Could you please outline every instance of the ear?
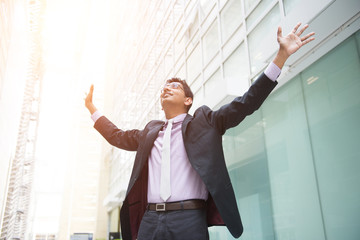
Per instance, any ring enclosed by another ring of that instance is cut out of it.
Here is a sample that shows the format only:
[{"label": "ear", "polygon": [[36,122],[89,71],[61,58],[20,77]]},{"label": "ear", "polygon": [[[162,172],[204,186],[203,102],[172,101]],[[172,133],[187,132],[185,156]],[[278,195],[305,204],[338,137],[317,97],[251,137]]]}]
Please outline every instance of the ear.
[{"label": "ear", "polygon": [[185,105],[187,106],[191,105],[193,101],[192,102],[192,98],[188,97],[187,96],[184,102]]}]

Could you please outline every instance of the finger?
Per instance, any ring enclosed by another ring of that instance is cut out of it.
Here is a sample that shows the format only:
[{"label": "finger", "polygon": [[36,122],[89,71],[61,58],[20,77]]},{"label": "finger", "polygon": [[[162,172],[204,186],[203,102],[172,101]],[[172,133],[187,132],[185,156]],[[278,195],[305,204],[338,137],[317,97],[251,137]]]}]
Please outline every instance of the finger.
[{"label": "finger", "polygon": [[93,83],[90,88],[90,92],[93,93],[94,87]]},{"label": "finger", "polygon": [[309,26],[307,23],[297,34],[299,37]]},{"label": "finger", "polygon": [[301,38],[301,41],[305,41],[306,40],[310,37],[316,34],[314,33],[316,32],[312,32],[310,33],[305,36]]},{"label": "finger", "polygon": [[277,33],[277,37],[280,38],[282,37],[282,29],[279,25]]},{"label": "finger", "polygon": [[292,32],[293,33],[295,34],[299,27],[300,27],[301,23],[300,21],[294,28]]},{"label": "finger", "polygon": [[303,46],[304,45],[316,39],[313,37],[311,38],[310,38],[302,42]]}]

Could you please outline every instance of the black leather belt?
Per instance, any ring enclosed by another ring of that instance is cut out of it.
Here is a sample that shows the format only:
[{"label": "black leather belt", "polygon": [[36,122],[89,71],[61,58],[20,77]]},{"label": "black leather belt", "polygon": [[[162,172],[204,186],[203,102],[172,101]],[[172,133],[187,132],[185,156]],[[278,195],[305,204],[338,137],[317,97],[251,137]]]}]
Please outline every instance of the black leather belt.
[{"label": "black leather belt", "polygon": [[147,209],[151,211],[168,211],[183,210],[187,210],[204,208],[206,207],[206,203],[205,200],[195,199],[193,200],[188,200],[175,202],[161,203],[149,203]]}]

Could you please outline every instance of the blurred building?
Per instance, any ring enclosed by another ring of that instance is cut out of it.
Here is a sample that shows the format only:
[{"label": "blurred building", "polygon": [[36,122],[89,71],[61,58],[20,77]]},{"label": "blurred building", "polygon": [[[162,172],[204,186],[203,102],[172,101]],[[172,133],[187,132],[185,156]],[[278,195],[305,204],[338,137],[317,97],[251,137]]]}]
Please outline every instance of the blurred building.
[{"label": "blurred building", "polygon": [[[102,161],[101,143],[95,132],[89,130],[89,114],[84,106],[83,95],[92,82],[98,83],[96,101],[101,105],[104,90],[101,84],[105,63],[101,54],[105,53],[107,31],[105,27],[107,23],[106,5],[101,1],[92,1],[86,4],[82,1],[47,1],[43,0],[15,1],[2,0],[0,4],[0,125],[0,193],[1,212],[0,239],[35,239],[39,240],[68,239],[78,233],[86,233],[94,239],[105,239],[107,234],[107,215],[102,203],[107,190],[106,185],[106,161]],[[36,173],[33,177],[34,168]]]},{"label": "blurred building", "polygon": [[[13,1],[9,1],[5,2],[1,2],[0,9],[1,14],[0,17],[0,58],[0,109],[2,113],[0,119],[0,167],[1,171],[0,178],[0,215],[2,220],[3,214],[4,202],[6,199],[8,173],[14,147],[16,143],[16,132],[18,125],[20,111],[19,107],[13,112],[11,117],[10,117],[12,109],[7,105],[12,102],[15,106],[15,102],[13,102],[16,98],[9,95],[5,96],[5,93],[9,90],[11,82],[13,81],[7,80],[6,76],[7,68],[10,64],[8,60],[9,57],[12,25],[13,25],[15,12],[14,13]],[[19,90],[22,95],[23,90]],[[14,83],[12,88],[15,88]],[[18,106],[21,103],[17,102]],[[21,85],[23,85],[23,80]]]},{"label": "blurred building", "polygon": [[[108,68],[108,78],[111,86],[105,91],[113,98],[104,106],[113,106],[104,110],[113,122],[123,129],[143,128],[150,119],[164,119],[159,102],[160,89],[166,79],[176,76],[187,80],[195,94],[192,112],[203,103],[215,109],[246,91],[252,82],[266,67],[274,57],[277,50],[276,34],[277,26],[281,25],[285,35],[299,22],[310,24],[310,30],[316,32],[316,39],[291,57],[287,62],[278,81],[279,85],[259,110],[236,127],[227,131],[223,140],[228,169],[232,180],[245,229],[242,239],[357,239],[360,235],[360,192],[356,186],[360,179],[359,169],[360,103],[358,96],[360,88],[359,52],[360,42],[360,3],[356,0],[261,0],[204,0],[144,1],[129,1],[124,5],[111,1],[112,10],[123,14],[114,15],[113,22],[121,22],[123,27],[114,32],[111,38],[113,48],[107,60],[115,65]],[[119,232],[119,210],[124,199],[135,153],[130,153],[110,147],[107,155],[110,169],[109,192],[105,202],[109,215],[109,232]],[[233,239],[225,227],[211,227],[210,231],[211,239]]]},{"label": "blurred building", "polygon": [[0,239],[24,239],[29,226],[34,164],[40,99],[41,79],[41,46],[40,36],[41,22],[40,18],[42,7],[41,1],[1,1],[1,58],[1,83],[0,87],[1,95],[1,147],[1,163],[2,167],[1,180],[1,212]]},{"label": "blurred building", "polygon": [[39,132],[36,169],[34,214],[31,235],[31,239],[56,239],[61,240],[78,239],[80,233],[84,236],[89,236],[93,239],[105,239],[107,234],[107,215],[102,203],[107,191],[106,184],[107,180],[105,168],[106,164],[102,157],[101,142],[95,131],[88,128],[92,123],[90,116],[84,105],[84,92],[88,90],[91,83],[95,83],[96,91],[95,101],[102,107],[104,96],[104,88],[102,83],[105,69],[105,63],[104,54],[107,47],[107,27],[108,22],[107,5],[104,1],[86,1],[63,0],[59,1],[47,1],[44,16],[44,28],[42,33],[44,44],[43,56],[46,61],[46,66],[44,70],[42,104],[39,122]]}]

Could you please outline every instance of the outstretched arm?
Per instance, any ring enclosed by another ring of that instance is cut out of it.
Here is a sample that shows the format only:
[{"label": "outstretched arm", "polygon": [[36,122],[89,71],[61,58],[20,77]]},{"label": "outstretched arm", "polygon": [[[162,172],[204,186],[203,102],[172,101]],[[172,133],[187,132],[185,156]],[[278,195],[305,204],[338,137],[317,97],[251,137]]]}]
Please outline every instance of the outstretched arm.
[{"label": "outstretched arm", "polygon": [[[220,130],[219,131],[223,134],[228,128],[236,126],[248,115],[252,114],[256,110],[258,109],[270,93],[276,87],[277,82],[275,81],[279,73],[276,67],[275,73],[270,80],[269,76],[266,73],[270,66],[273,68],[272,63],[265,72],[265,74],[262,74],[260,76],[252,85],[246,93],[242,96],[235,98],[232,102],[221,107],[219,110],[211,112],[211,114],[207,113],[205,114],[210,117],[209,121]],[[276,66],[281,69],[288,58],[306,44],[315,39],[312,37],[315,33],[313,32],[301,37],[302,33],[308,28],[307,24],[298,31],[301,24],[299,22],[287,36],[282,36],[282,30],[280,26],[278,29],[277,36],[277,40],[279,44],[279,50],[273,62]]]},{"label": "outstretched arm", "polygon": [[303,46],[312,41],[316,38],[312,37],[312,36],[316,33],[312,32],[302,37],[301,36],[303,32],[307,29],[309,25],[307,24],[298,31],[298,30],[302,23],[298,23],[290,33],[286,36],[282,36],[282,28],[278,26],[277,39],[277,40],[279,44],[279,50],[274,60],[272,61],[281,69],[284,65],[284,64],[289,57]]},{"label": "outstretched arm", "polygon": [[97,111],[97,108],[95,106],[92,101],[93,95],[94,85],[91,85],[89,93],[86,95],[85,100],[85,105],[88,110],[89,110],[90,114],[92,114]]},{"label": "outstretched arm", "polygon": [[[109,120],[104,116],[100,114],[100,115],[95,116],[95,118],[92,117],[95,123],[94,128],[112,145],[125,150],[132,151],[136,151],[139,145],[139,141],[142,131],[138,130],[134,130],[124,131],[118,128]],[[94,85],[91,85],[89,93],[84,93],[86,94],[85,101],[85,105],[86,107],[92,115],[98,110],[93,103],[92,99],[93,97]]]}]

